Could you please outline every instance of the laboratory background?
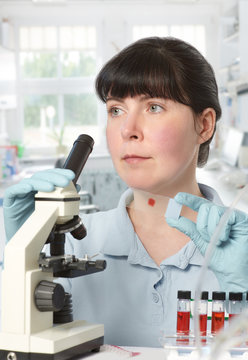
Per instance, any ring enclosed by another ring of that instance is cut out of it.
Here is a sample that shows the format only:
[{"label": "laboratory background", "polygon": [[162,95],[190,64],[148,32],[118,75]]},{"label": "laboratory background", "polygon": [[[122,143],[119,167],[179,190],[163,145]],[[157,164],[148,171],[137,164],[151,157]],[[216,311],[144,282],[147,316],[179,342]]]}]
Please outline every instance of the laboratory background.
[{"label": "laboratory background", "polygon": [[[91,212],[110,209],[116,206],[121,193],[125,190],[126,186],[115,172],[106,145],[105,137],[106,111],[104,105],[97,99],[94,89],[94,79],[103,64],[115,54],[132,42],[145,36],[172,36],[180,38],[194,45],[207,59],[213,67],[217,78],[222,109],[222,118],[218,125],[216,136],[211,146],[210,158],[205,168],[197,170],[198,181],[213,186],[228,206],[248,181],[248,47],[247,43],[248,25],[248,0],[90,0],[0,0],[0,260],[1,262],[5,239],[2,210],[4,189],[39,170],[61,166],[77,136],[84,133],[91,135],[95,141],[94,149],[80,177],[80,212]],[[237,207],[248,213],[248,196],[242,198]]]}]

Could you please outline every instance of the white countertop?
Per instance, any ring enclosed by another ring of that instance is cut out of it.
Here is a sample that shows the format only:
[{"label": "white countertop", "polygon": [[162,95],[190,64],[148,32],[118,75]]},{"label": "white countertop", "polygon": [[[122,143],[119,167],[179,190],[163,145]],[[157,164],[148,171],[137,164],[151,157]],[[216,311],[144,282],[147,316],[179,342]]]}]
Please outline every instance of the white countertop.
[{"label": "white countertop", "polygon": [[166,360],[164,348],[149,348],[127,347],[120,347],[109,345],[103,345],[101,348],[99,353],[89,353],[84,355],[79,359],[96,360],[112,360],[125,359],[130,358],[140,360]]}]

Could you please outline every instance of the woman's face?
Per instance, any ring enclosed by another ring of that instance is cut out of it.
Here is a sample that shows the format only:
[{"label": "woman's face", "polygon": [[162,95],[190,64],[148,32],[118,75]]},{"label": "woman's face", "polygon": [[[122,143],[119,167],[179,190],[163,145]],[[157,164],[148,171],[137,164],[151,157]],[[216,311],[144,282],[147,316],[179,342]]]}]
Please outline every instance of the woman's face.
[{"label": "woman's face", "polygon": [[106,133],[108,146],[115,168],[120,176],[128,186],[134,188],[159,194],[168,195],[168,189],[171,193],[179,187],[184,190],[186,184],[194,178],[200,141],[199,136],[196,131],[193,113],[190,107],[171,100],[160,98],[153,98],[143,95],[139,95],[134,97],[128,97],[121,99],[109,96],[107,102],[108,120]]}]

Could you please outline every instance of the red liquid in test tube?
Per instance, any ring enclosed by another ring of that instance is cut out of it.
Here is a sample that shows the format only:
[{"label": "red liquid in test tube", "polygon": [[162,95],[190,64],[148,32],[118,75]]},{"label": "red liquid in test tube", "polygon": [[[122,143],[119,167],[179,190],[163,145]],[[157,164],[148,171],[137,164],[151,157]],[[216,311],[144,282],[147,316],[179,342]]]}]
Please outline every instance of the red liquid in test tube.
[{"label": "red liquid in test tube", "polygon": [[[208,291],[203,291],[201,294],[201,298],[199,304],[199,328],[201,336],[206,337],[207,335],[207,323],[208,305]],[[207,341],[204,339],[202,339],[202,341]]]},{"label": "red liquid in test tube", "polygon": [[206,336],[207,334],[207,314],[201,314],[199,315],[200,321],[200,330],[201,336]]},{"label": "red liquid in test tube", "polygon": [[215,334],[224,327],[224,316],[225,316],[224,312],[212,312],[212,316],[211,331],[214,335]]},{"label": "red liquid in test tube", "polygon": [[213,335],[214,335],[224,327],[225,315],[225,304],[226,296],[225,292],[213,292],[212,295],[212,312],[211,331]]},{"label": "red liquid in test tube", "polygon": [[178,311],[177,314],[177,333],[180,334],[185,335],[189,335],[190,325],[190,312],[188,311]]}]

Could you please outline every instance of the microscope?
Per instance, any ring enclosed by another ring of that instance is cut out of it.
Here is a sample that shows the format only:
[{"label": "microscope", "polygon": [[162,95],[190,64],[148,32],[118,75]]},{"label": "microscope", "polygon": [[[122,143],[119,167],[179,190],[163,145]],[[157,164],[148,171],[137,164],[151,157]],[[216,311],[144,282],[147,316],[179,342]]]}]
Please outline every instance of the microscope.
[{"label": "microscope", "polygon": [[[106,268],[106,262],[102,260],[93,261],[89,257],[77,258],[73,255],[65,254],[65,234],[70,232],[77,242],[86,236],[86,230],[79,216],[79,206],[80,198],[76,190],[76,182],[93,148],[94,141],[90,136],[83,134],[77,138],[63,167],[72,170],[76,174],[74,180],[65,188],[56,187],[53,192],[38,192],[35,196],[35,210],[6,246],[4,257],[4,269],[2,273],[2,287],[1,291],[2,303],[2,318],[0,338],[0,360],[64,360],[76,357],[83,353],[90,351],[98,351],[103,342],[104,336],[104,325],[88,323],[84,320],[73,321],[71,294],[67,293],[62,285],[53,281],[57,278],[72,278],[102,271]],[[50,244],[50,254],[43,252],[44,244]]]}]

